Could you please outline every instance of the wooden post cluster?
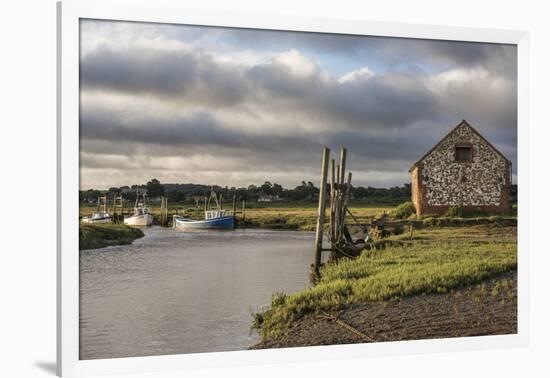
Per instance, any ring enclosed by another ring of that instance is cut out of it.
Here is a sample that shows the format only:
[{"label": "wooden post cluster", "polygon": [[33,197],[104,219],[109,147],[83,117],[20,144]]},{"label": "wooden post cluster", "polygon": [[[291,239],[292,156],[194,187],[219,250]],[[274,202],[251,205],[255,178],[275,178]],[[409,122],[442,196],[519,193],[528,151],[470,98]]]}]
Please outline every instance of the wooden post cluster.
[{"label": "wooden post cluster", "polygon": [[[340,159],[338,165],[334,159],[330,159],[330,150],[324,146],[322,161],[321,177],[319,191],[319,202],[315,242],[313,271],[318,276],[323,251],[329,251],[336,253],[345,254],[349,246],[353,244],[351,236],[346,225],[346,215],[351,212],[347,208],[351,193],[352,172],[348,172],[346,177],[346,169],[347,151],[344,147],[340,151]],[[325,210],[327,206],[327,200],[329,203],[329,217],[328,238],[330,242],[330,248],[323,248],[323,238],[325,214]],[[329,169],[329,160],[330,162],[330,179],[327,178]],[[327,185],[329,188],[329,192],[327,196]]]},{"label": "wooden post cluster", "polygon": [[[336,172],[332,169],[331,186],[331,192],[329,197],[331,210],[330,217],[329,238],[331,242],[331,251],[342,251],[346,243],[351,243],[352,241],[345,222],[349,209],[347,208],[351,193],[352,172],[348,172],[346,177],[346,170],[347,150],[343,147],[340,152],[340,163],[337,167]],[[332,166],[336,163],[332,159]],[[334,177],[334,172],[337,175]]]}]

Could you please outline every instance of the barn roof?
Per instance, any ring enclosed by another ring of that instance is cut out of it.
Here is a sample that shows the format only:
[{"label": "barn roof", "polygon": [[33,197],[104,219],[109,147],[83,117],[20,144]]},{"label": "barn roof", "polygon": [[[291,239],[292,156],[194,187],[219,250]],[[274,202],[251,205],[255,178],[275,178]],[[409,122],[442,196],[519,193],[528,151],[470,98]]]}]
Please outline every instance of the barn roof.
[{"label": "barn roof", "polygon": [[463,120],[450,131],[436,144],[418,160],[413,164],[409,170],[410,172],[417,166],[433,151],[441,144],[450,136],[460,127],[464,125],[468,127],[476,134],[489,146],[508,163],[511,164],[511,161],[508,159],[481,134],[465,120]]}]

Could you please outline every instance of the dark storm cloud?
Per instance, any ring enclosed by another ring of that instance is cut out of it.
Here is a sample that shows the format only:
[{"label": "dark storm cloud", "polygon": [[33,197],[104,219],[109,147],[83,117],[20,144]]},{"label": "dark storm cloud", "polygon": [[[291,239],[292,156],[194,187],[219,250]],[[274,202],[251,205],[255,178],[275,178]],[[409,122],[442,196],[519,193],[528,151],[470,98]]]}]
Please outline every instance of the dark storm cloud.
[{"label": "dark storm cloud", "polygon": [[377,76],[367,80],[356,82],[340,83],[336,81],[323,81],[318,75],[302,78],[293,77],[285,68],[275,64],[253,66],[246,74],[254,84],[254,90],[268,92],[270,101],[274,99],[275,105],[280,101],[282,106],[296,111],[309,112],[313,117],[318,116],[333,118],[357,127],[373,126],[382,126],[401,127],[421,119],[434,119],[438,116],[435,111],[436,100],[423,83],[419,79],[403,75],[387,75]]},{"label": "dark storm cloud", "polygon": [[[153,116],[131,110],[133,114],[128,122],[129,115],[121,111],[114,113],[98,107],[89,107],[89,110],[82,110],[80,119],[81,131],[81,137],[85,140],[107,141],[111,140],[144,145],[153,144],[164,147],[173,147],[184,148],[185,153],[203,151],[214,151],[218,148],[229,149],[243,149],[247,151],[253,148],[257,153],[280,152],[282,146],[287,149],[292,150],[308,148],[305,144],[293,135],[283,136],[271,136],[266,139],[266,135],[252,134],[237,130],[224,128],[208,113],[203,112],[195,113],[186,117],[171,117]],[[312,142],[309,147],[319,144]]]},{"label": "dark storm cloud", "polygon": [[[282,48],[291,45],[300,50],[314,50],[333,55],[340,55],[344,57],[365,59],[372,58],[390,67],[399,66],[406,64],[440,63],[458,65],[464,67],[481,66],[499,69],[499,71],[506,69],[506,73],[512,73],[516,65],[515,61],[516,49],[513,45],[492,44],[455,41],[433,40],[337,34],[278,31],[226,28],[215,28],[212,39],[216,39],[216,35],[225,41],[229,40],[245,48],[260,50],[276,47]],[[178,36],[183,39],[187,39],[187,33]]]},{"label": "dark storm cloud", "polygon": [[172,96],[198,98],[203,97],[212,104],[222,104],[229,105],[242,99],[246,89],[246,85],[239,70],[217,64],[213,60],[211,56],[198,49],[191,51],[180,51],[145,49],[129,49],[115,50],[103,47],[81,58],[80,70],[81,88],[86,89],[96,89],[130,93],[142,93],[166,97]]},{"label": "dark storm cloud", "polygon": [[[138,121],[127,122],[128,115],[121,112],[113,113],[101,110],[96,107],[89,107],[90,111],[84,111],[80,119],[83,142],[81,149],[84,153],[102,155],[116,153],[124,156],[141,155],[168,156],[180,155],[191,156],[197,154],[217,154],[234,158],[248,159],[253,156],[255,167],[266,167],[301,166],[310,169],[318,165],[318,154],[321,146],[326,145],[334,149],[345,146],[353,153],[355,159],[361,162],[360,169],[397,169],[407,167],[409,161],[416,159],[423,146],[414,135],[415,131],[409,132],[405,131],[389,136],[385,134],[372,135],[360,130],[347,130],[335,132],[327,132],[317,136],[295,134],[283,136],[260,134],[253,134],[242,131],[226,129],[205,112],[186,117],[173,118],[151,117],[144,113],[133,114]],[[124,168],[128,166],[128,162],[124,160],[112,160],[110,164]],[[83,166],[92,167],[92,160],[86,160]],[[93,159],[93,167],[98,167],[98,161]]]}]

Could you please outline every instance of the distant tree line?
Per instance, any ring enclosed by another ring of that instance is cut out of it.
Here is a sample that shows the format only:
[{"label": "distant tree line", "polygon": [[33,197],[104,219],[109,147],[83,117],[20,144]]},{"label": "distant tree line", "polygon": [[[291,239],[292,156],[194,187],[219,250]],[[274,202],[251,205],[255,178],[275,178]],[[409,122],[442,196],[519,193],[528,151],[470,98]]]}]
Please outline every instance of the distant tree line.
[{"label": "distant tree line", "polygon": [[[230,199],[234,196],[240,200],[255,201],[266,196],[272,196],[281,201],[315,201],[318,197],[319,188],[309,181],[304,181],[293,189],[285,188],[280,184],[267,181],[260,185],[250,185],[246,187],[226,187],[197,184],[161,184],[159,180],[154,178],[144,185],[138,185],[114,187],[102,191],[92,189],[80,192],[80,201],[94,203],[98,197],[106,194],[110,197],[117,195],[123,195],[126,200],[135,201],[137,189],[146,191],[149,198],[154,199],[165,195],[170,202],[194,201],[194,198],[209,195],[212,188],[217,194],[222,194],[224,198]],[[400,187],[396,186],[389,188],[359,187],[352,187],[351,196],[355,199],[368,199],[383,203],[398,203],[409,200],[411,196],[411,184],[405,184]]]}]

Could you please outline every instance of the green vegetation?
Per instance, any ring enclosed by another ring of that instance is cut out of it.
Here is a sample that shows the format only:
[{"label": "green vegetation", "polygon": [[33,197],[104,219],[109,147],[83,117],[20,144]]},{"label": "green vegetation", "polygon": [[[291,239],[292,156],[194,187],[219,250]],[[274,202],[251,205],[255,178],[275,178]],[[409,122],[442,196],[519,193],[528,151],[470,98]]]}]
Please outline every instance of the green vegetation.
[{"label": "green vegetation", "polygon": [[[359,302],[388,300],[410,295],[446,292],[453,289],[481,281],[515,269],[517,265],[517,246],[515,241],[499,242],[483,242],[476,240],[458,242],[469,230],[454,230],[447,235],[452,242],[421,242],[411,243],[405,246],[389,247],[383,250],[366,251],[357,259],[343,259],[338,262],[324,266],[321,271],[321,279],[317,285],[288,296],[280,293],[274,295],[270,308],[254,315],[254,327],[260,330],[264,338],[274,335],[298,319],[309,313],[337,309],[345,305]],[[444,241],[445,232],[438,232],[433,237]],[[420,234],[420,239],[432,239],[428,236]],[[487,236],[487,229],[479,232]]]},{"label": "green vegetation", "polygon": [[80,224],[79,231],[79,249],[81,250],[101,248],[113,245],[118,245],[131,244],[134,240],[144,236],[143,230],[138,229],[119,224],[104,223],[106,224]]},{"label": "green vegetation", "polygon": [[476,225],[487,224],[491,224],[503,226],[516,225],[517,223],[517,216],[508,216],[492,215],[494,216],[476,217],[455,217],[437,216],[424,218],[421,224],[425,227],[459,227]]},{"label": "green vegetation", "polygon": [[464,211],[462,207],[458,206],[450,206],[445,212],[443,215],[445,217],[463,217],[464,213]]},{"label": "green vegetation", "polygon": [[396,219],[406,219],[410,217],[415,214],[416,214],[416,210],[414,205],[412,202],[408,201],[403,203],[399,205],[393,210],[391,211],[390,216],[391,218]]}]

